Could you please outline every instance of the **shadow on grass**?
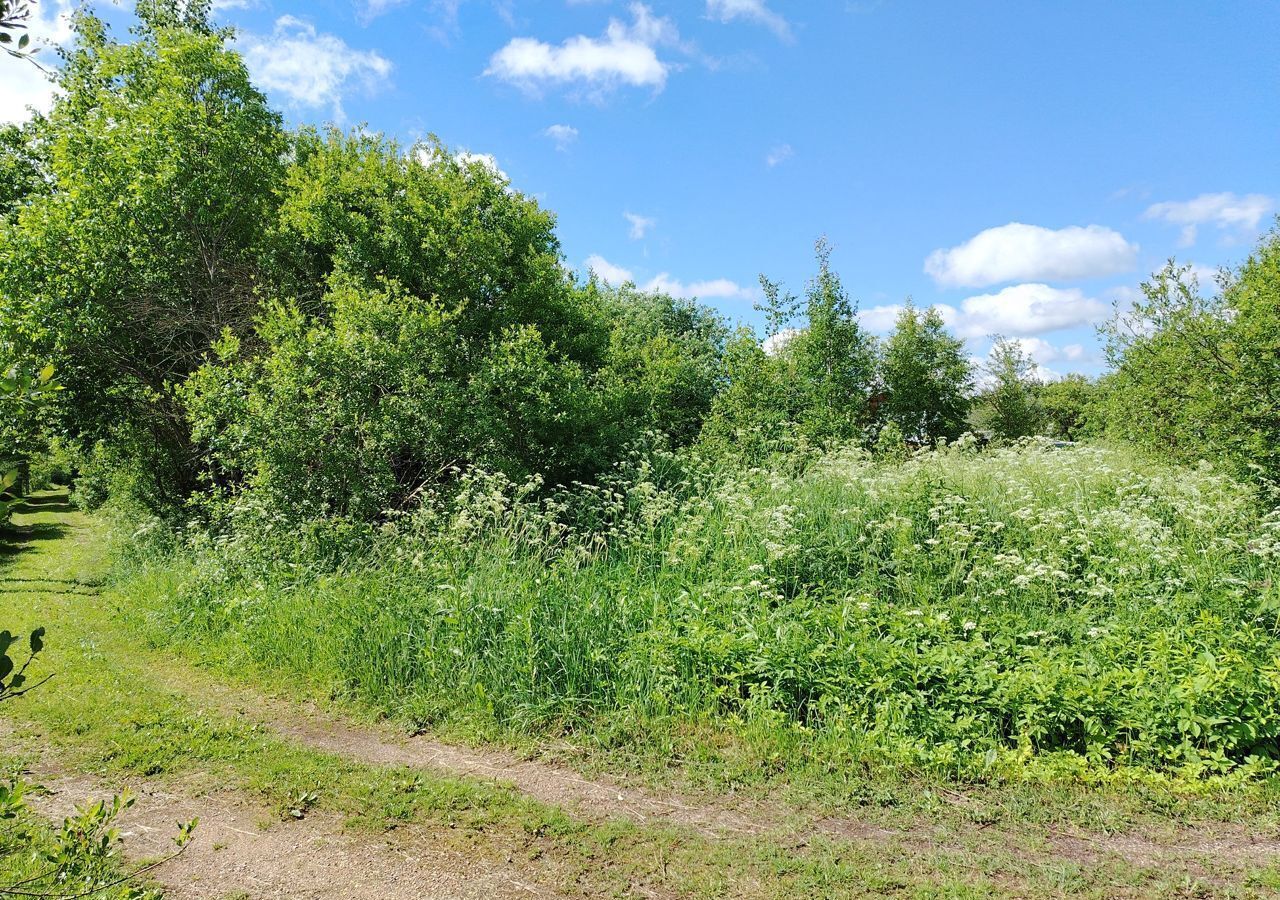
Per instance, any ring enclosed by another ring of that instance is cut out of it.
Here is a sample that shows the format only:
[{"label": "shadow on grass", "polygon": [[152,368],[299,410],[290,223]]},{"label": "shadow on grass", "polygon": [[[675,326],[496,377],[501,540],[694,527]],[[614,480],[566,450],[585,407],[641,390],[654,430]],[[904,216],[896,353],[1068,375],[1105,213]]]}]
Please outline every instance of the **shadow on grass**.
[{"label": "shadow on grass", "polygon": [[25,499],[19,508],[19,512],[70,512],[76,509],[70,501],[68,495],[64,493],[59,494]]},{"label": "shadow on grass", "polygon": [[100,583],[72,578],[46,578],[12,577],[3,574],[3,563],[0,563],[0,594],[15,595],[48,595],[53,594],[77,596],[97,596],[100,592]]},{"label": "shadow on grass", "polygon": [[[13,559],[36,542],[59,539],[65,535],[69,529],[66,525],[56,522],[38,522],[26,524],[9,523],[0,527],[0,572],[12,565]],[[13,512],[20,514],[34,514],[67,512],[73,510],[67,491],[43,492],[24,499]]]},{"label": "shadow on grass", "polygon": [[15,555],[22,552],[28,544],[38,541],[55,540],[65,535],[68,530],[67,526],[55,523],[37,523],[29,525],[10,525],[4,528],[0,536],[0,555]]}]

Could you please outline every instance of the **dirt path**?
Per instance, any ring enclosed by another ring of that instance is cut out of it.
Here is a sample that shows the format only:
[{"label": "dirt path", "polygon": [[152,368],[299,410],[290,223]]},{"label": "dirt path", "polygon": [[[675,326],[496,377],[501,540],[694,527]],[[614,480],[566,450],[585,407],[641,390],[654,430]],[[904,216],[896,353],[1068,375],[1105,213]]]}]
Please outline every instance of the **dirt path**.
[{"label": "dirt path", "polygon": [[561,765],[523,759],[501,751],[476,749],[441,742],[422,736],[410,736],[386,726],[355,725],[313,707],[265,697],[248,701],[242,696],[228,711],[237,712],[285,739],[319,751],[375,765],[407,767],[508,785],[531,798],[566,809],[584,820],[599,822],[618,817],[643,824],[664,823],[687,827],[711,837],[727,834],[761,834],[778,828],[776,811],[750,810],[745,802],[729,805],[712,805],[687,797],[650,791],[606,778],[590,778]]},{"label": "dirt path", "polygon": [[[523,759],[508,753],[464,747],[397,731],[393,726],[355,724],[312,704],[259,695],[244,687],[215,683],[206,685],[200,698],[216,705],[223,714],[256,723],[290,742],[366,764],[405,767],[508,785],[537,800],[564,808],[580,818],[597,822],[620,818],[644,824],[663,823],[689,829],[711,839],[763,835],[799,847],[818,836],[883,848],[886,853],[927,856],[938,851],[959,853],[986,845],[1005,845],[1014,837],[1000,829],[973,823],[959,832],[909,822],[910,827],[890,827],[851,815],[813,817],[796,810],[735,797],[716,803],[670,793],[658,793],[605,778],[590,778],[561,765]],[[1138,834],[1090,833],[1069,827],[1039,829],[1034,835],[1022,829],[1017,838],[1031,837],[1039,852],[1027,854],[1028,865],[1037,865],[1036,857],[1068,860],[1093,868],[1117,859],[1141,868],[1186,870],[1195,877],[1215,881],[1217,871],[1280,862],[1280,838],[1259,834],[1243,824],[1214,823],[1195,827],[1180,827],[1157,840]],[[963,810],[972,801],[953,791],[947,802]]]},{"label": "dirt path", "polygon": [[[193,842],[181,856],[154,869],[150,874],[173,898],[318,898],[464,900],[561,896],[521,868],[507,847],[485,846],[482,853],[466,853],[464,841],[446,839],[427,828],[409,825],[381,835],[348,830],[338,816],[314,810],[301,819],[282,820],[277,812],[233,791],[206,792],[195,784],[164,784],[128,779],[106,780],[62,768],[47,748],[24,746],[6,720],[0,718],[0,742],[7,750],[34,751],[37,760],[28,778],[50,792],[33,796],[33,808],[58,823],[80,804],[129,790],[137,801],[120,819],[123,856],[136,863],[169,856],[178,822],[200,819]],[[55,499],[39,500],[15,520],[25,541],[3,547],[9,558],[0,576],[0,594],[20,597],[39,615],[43,604],[97,602],[100,559],[83,553],[90,538],[80,516]],[[495,865],[485,860],[505,859],[507,863]]]},{"label": "dirt path", "polygon": [[55,822],[72,813],[75,806],[129,788],[137,802],[119,820],[124,855],[135,862],[163,858],[172,852],[176,823],[199,817],[195,839],[183,854],[150,872],[165,889],[166,896],[176,898],[347,898],[371,900],[399,897],[433,900],[474,900],[557,896],[516,872],[515,867],[492,868],[457,851],[441,848],[430,834],[407,828],[382,838],[347,832],[333,815],[311,814],[299,821],[283,821],[232,793],[188,795],[144,783],[109,785],[79,774],[37,778],[52,793],[35,799],[34,808]]}]

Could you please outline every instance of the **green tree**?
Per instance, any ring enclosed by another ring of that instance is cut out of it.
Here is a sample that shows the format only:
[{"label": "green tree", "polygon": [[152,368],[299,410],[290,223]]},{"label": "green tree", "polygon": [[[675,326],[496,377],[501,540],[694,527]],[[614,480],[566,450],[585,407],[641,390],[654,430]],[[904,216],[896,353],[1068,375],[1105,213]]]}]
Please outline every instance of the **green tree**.
[{"label": "green tree", "polygon": [[574,359],[602,361],[609,345],[608,324],[600,310],[587,307],[562,268],[554,217],[478,161],[461,162],[435,139],[406,148],[375,134],[304,130],[294,139],[294,160],[282,177],[280,212],[268,238],[274,296],[291,299],[309,313],[324,315],[323,297],[335,272],[371,287],[387,279],[417,298],[437,298],[455,317],[458,334],[476,352],[510,326],[536,325],[544,339]]},{"label": "green tree", "polygon": [[0,525],[7,523],[13,508],[27,487],[26,473],[30,455],[39,445],[46,424],[48,401],[61,387],[54,379],[54,366],[46,365],[37,373],[29,373],[16,366],[0,376]]},{"label": "green tree", "polygon": [[74,17],[76,40],[57,79],[62,93],[31,139],[40,142],[48,184],[0,226],[0,339],[37,359],[55,359],[67,390],[65,399],[71,426],[88,440],[106,437],[130,447],[155,499],[177,503],[192,484],[193,460],[185,416],[173,388],[203,361],[211,342],[226,328],[246,335],[257,308],[256,292],[262,274],[256,260],[264,223],[273,219],[286,145],[278,117],[250,82],[242,60],[225,46],[230,34],[210,26],[206,3],[155,2],[139,4],[140,23],[131,42],[113,41],[101,19],[82,9]]},{"label": "green tree", "polygon": [[1108,433],[1183,462],[1216,457],[1239,474],[1273,484],[1280,480],[1280,229],[1270,231],[1235,273],[1222,272],[1220,292],[1207,294],[1188,268],[1171,261],[1142,286],[1143,298],[1130,309],[1120,309],[1103,330],[1114,371],[1107,384],[1105,410]]},{"label": "green tree", "polygon": [[1249,471],[1274,484],[1280,481],[1280,226],[1259,242],[1255,250],[1229,281],[1224,292],[1228,309],[1230,342],[1223,352],[1226,368],[1232,375],[1228,405],[1228,428],[1218,432],[1216,438],[1226,453],[1242,471]]},{"label": "green tree", "polygon": [[783,293],[779,286],[762,277],[768,333],[764,346],[749,331],[739,331],[726,347],[726,385],[714,401],[703,439],[711,446],[749,456],[800,445],[824,446],[863,437],[871,418],[870,400],[875,378],[876,347],[873,339],[859,326],[855,307],[830,264],[830,246],[824,238],[816,244],[818,272],[807,286],[803,302]]},{"label": "green tree", "polygon": [[856,308],[830,264],[831,245],[825,238],[818,241],[815,247],[819,270],[806,289],[805,304],[806,327],[789,341],[782,352],[794,359],[798,376],[805,387],[799,419],[803,433],[817,443],[837,442],[859,436],[870,419],[869,402],[875,375],[875,341],[859,326]]},{"label": "green tree", "polygon": [[1061,379],[1043,384],[1039,391],[1039,399],[1044,415],[1045,423],[1050,433],[1065,440],[1074,441],[1096,430],[1097,407],[1099,390],[1096,382],[1081,374],[1070,374]]},{"label": "green tree", "polygon": [[965,431],[973,382],[972,368],[964,352],[963,342],[948,333],[940,314],[933,308],[920,312],[908,301],[884,347],[881,362],[881,379],[886,396],[882,412],[887,420],[896,424],[908,440],[932,444],[941,438],[952,440]]},{"label": "green tree", "polygon": [[991,385],[980,395],[979,404],[979,419],[998,439],[1011,440],[1039,433],[1045,423],[1038,395],[1042,384],[1036,373],[1036,365],[1018,341],[996,335],[985,367]]},{"label": "green tree", "polygon": [[664,433],[675,445],[686,444],[697,438],[723,381],[725,344],[728,334],[722,319],[712,310],[693,301],[674,298],[666,294],[641,292],[629,286],[612,290],[593,281],[585,288],[584,303],[602,310],[610,326],[609,348],[601,377],[615,416],[629,431],[652,430]]},{"label": "green tree", "polygon": [[562,267],[552,217],[482,164],[461,162],[435,141],[405,149],[378,136],[302,132],[280,192],[280,213],[268,239],[276,290],[251,340],[231,336],[182,389],[210,485],[298,519],[335,516],[368,521],[452,481],[459,466],[482,465],[517,479],[536,474],[553,484],[593,475],[648,423],[668,422],[681,438],[698,425],[717,368],[717,327],[701,313],[660,299],[608,294],[594,284],[579,288]]},{"label": "green tree", "polygon": [[40,145],[34,138],[35,126],[0,125],[0,223],[15,217],[20,206],[31,197],[41,192],[45,185],[43,162],[40,157]]}]

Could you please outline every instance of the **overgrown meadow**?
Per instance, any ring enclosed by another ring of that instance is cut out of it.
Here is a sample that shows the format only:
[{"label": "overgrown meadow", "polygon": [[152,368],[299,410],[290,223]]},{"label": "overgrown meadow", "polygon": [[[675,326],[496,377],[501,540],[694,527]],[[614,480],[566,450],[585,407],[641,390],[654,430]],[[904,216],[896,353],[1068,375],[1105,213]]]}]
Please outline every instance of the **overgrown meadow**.
[{"label": "overgrown meadow", "polygon": [[190,536],[175,558],[176,535],[156,520],[133,535],[121,587],[151,614],[164,639],[189,643],[223,665],[290,673],[419,725],[656,743],[687,724],[752,735],[760,748],[820,744],[832,765],[873,759],[970,779],[1025,770],[1089,775],[1163,773],[1183,779],[1264,775],[1280,761],[1280,585],[1280,518],[1249,488],[1209,469],[1162,466],[1125,451],[1032,442],[982,451],[963,441],[905,458],[873,458],[855,448],[789,458],[770,468],[724,469],[688,453],[634,452],[598,484],[553,492],[478,472],[464,473],[457,499],[418,510],[379,530],[323,527],[301,532],[266,508],[240,507],[233,538]]},{"label": "overgrown meadow", "polygon": [[1022,341],[997,335],[982,366],[938,311],[905,303],[886,338],[870,333],[820,237],[812,277],[797,292],[760,275],[759,331],[691,298],[608,283],[570,266],[551,212],[481,158],[428,138],[407,146],[372,130],[285,126],[206,3],[147,0],[126,38],[86,6],[77,11],[50,112],[0,133],[0,338],[0,456],[44,479],[66,476],[82,509],[115,509],[120,535],[116,580],[123,616],[143,619],[153,640],[260,679],[282,678],[437,732],[535,745],[561,739],[671,767],[732,745],[737,763],[765,778],[791,770],[917,772],[969,779],[1061,774],[1219,784],[1265,778],[1280,761],[1280,689],[1277,486],[1280,482],[1280,227],[1205,295],[1191,267],[1171,261],[1103,329],[1109,373],[1046,383]]}]

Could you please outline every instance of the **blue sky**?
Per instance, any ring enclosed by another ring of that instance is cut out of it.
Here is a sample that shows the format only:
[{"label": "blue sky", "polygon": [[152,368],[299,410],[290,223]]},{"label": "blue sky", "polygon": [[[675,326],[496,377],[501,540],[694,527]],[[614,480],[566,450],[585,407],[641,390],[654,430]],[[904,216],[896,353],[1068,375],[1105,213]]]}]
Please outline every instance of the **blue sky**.
[{"label": "blue sky", "polygon": [[[1048,372],[1100,370],[1093,325],[1171,255],[1204,269],[1239,262],[1280,209],[1280,4],[1276,0],[1072,2],[661,0],[222,0],[217,16],[240,31],[239,44],[259,82],[291,122],[359,123],[406,141],[432,132],[457,149],[489,157],[521,189],[555,211],[568,264],[702,298],[736,321],[760,322],[752,306],[761,272],[799,292],[812,271],[812,242],[824,233],[834,245],[833,261],[872,329],[883,332],[906,295],[921,305],[937,304],[980,356],[992,331],[1021,337]],[[20,118],[20,103],[46,103],[42,89],[6,66],[1,73],[0,118]],[[38,29],[57,40],[63,0],[42,0]],[[128,15],[107,5],[105,15],[123,24]]]}]

